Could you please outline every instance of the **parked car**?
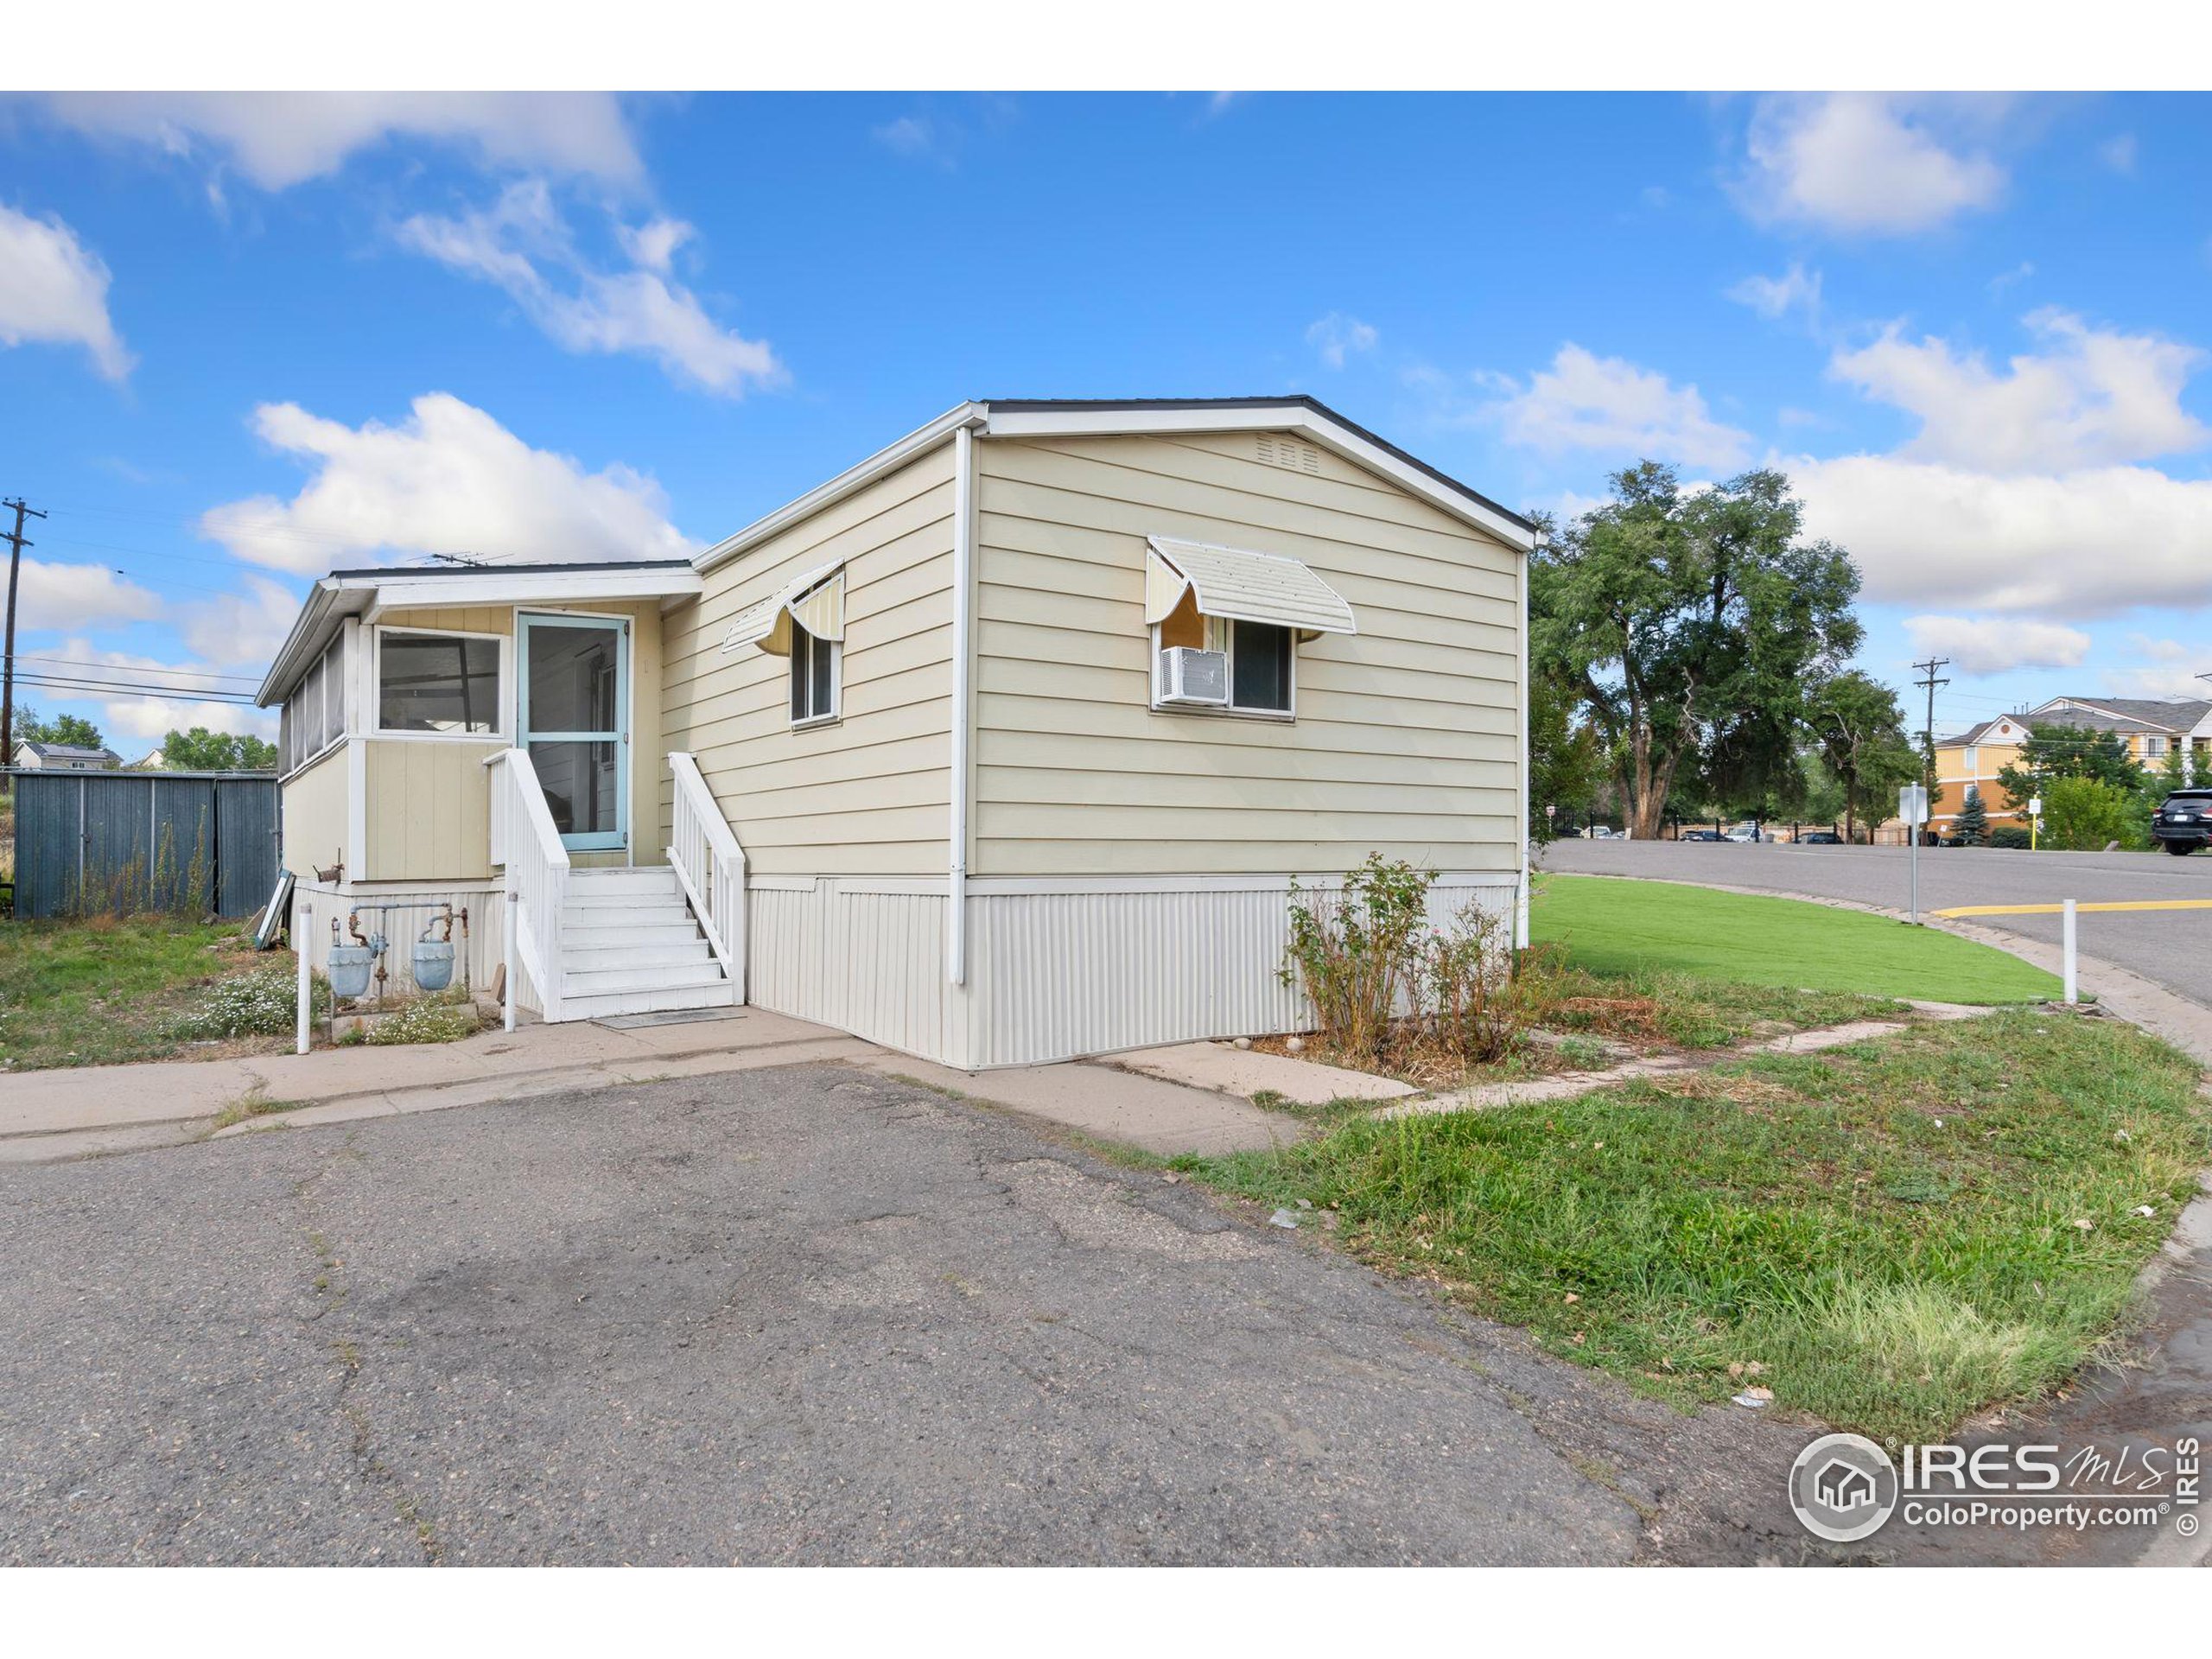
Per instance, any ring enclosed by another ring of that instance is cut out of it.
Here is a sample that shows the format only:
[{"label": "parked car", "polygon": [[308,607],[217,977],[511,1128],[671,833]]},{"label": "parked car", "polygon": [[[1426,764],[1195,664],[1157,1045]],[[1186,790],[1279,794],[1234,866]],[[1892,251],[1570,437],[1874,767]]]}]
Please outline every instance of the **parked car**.
[{"label": "parked car", "polygon": [[1611,839],[1617,838],[1616,832],[1607,826],[1599,825],[1592,828],[1588,833],[1591,839]]},{"label": "parked car", "polygon": [[1802,833],[1796,838],[1799,844],[1838,845],[1844,844],[1842,835],[1831,830],[1817,830]]},{"label": "parked car", "polygon": [[1747,825],[1740,825],[1727,830],[1721,838],[1728,842],[1744,844],[1758,842],[1762,838],[1756,830]]},{"label": "parked car", "polygon": [[2154,816],[2152,829],[2153,836],[2170,855],[2184,856],[2212,842],[2212,788],[2189,788],[2170,792]]},{"label": "parked car", "polygon": [[1725,839],[1719,832],[1707,830],[1683,830],[1679,836],[1680,840],[1691,842],[1718,842]]}]

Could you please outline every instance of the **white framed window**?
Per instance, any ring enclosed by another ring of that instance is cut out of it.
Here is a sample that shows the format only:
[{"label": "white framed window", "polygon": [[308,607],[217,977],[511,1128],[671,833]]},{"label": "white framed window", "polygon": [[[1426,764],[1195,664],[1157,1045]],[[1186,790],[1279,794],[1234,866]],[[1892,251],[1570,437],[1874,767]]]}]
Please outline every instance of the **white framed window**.
[{"label": "white framed window", "polygon": [[373,636],[375,729],[379,734],[418,738],[445,737],[480,739],[499,735],[504,727],[505,639],[498,635],[378,626]]},{"label": "white framed window", "polygon": [[2143,749],[2145,759],[2152,760],[2162,760],[2167,752],[2168,740],[2164,735],[2146,734],[2143,740]]},{"label": "white framed window", "polygon": [[1964,769],[1969,776],[1979,776],[1979,753],[1978,746],[1969,746],[1964,748],[1962,757]]},{"label": "white framed window", "polygon": [[1235,712],[1294,715],[1295,637],[1288,627],[1267,623],[1213,620],[1209,632],[1219,638],[1230,660],[1230,709]]},{"label": "white framed window", "polygon": [[[1281,719],[1295,717],[1296,637],[1293,630],[1277,625],[1201,616],[1194,620],[1184,619],[1177,625],[1156,624],[1150,629],[1153,661],[1151,706],[1156,712],[1251,715]],[[1222,654],[1226,662],[1226,702],[1207,704],[1163,702],[1162,655],[1170,648],[1194,646]]]},{"label": "white framed window", "polygon": [[791,723],[795,729],[833,722],[841,716],[842,641],[816,636],[795,619],[789,623],[789,677]]}]

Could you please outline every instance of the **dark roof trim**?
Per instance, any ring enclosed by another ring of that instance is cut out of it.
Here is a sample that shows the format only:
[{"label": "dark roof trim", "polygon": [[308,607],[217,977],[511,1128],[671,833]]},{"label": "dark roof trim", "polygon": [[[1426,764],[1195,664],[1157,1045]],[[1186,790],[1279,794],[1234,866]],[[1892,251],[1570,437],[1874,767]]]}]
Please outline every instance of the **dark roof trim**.
[{"label": "dark roof trim", "polygon": [[502,574],[541,574],[565,572],[690,569],[692,562],[687,558],[652,560],[559,561],[472,565],[440,564],[420,566],[391,565],[337,569],[327,573],[332,578],[385,578],[413,580],[442,575],[492,575]]}]

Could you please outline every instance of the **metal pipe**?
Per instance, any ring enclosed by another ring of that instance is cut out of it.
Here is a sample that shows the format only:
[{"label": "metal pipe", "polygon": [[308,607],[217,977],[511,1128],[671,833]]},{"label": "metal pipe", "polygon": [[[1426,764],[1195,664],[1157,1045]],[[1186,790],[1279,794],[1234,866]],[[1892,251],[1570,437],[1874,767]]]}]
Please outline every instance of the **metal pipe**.
[{"label": "metal pipe", "polygon": [[312,996],[310,957],[313,938],[313,912],[311,906],[302,906],[301,912],[302,925],[297,937],[301,943],[296,953],[297,999],[296,1052],[304,1054],[309,1052]]}]

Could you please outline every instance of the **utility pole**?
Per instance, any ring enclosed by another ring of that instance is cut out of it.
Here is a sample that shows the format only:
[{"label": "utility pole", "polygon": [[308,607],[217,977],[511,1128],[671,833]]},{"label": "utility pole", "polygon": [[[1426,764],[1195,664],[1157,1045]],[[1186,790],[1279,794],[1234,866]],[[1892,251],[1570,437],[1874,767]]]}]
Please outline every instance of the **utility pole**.
[{"label": "utility pole", "polygon": [[1926,716],[1923,729],[1923,785],[1929,791],[1930,798],[1929,816],[1931,823],[1933,798],[1937,785],[1932,733],[1933,721],[1933,701],[1936,690],[1948,683],[1948,678],[1936,678],[1936,671],[1948,664],[1948,659],[1930,659],[1927,662],[1912,664],[1914,667],[1923,671],[1923,677],[1914,683],[1926,691]]},{"label": "utility pole", "polygon": [[12,766],[14,748],[13,715],[13,686],[17,592],[22,551],[29,543],[23,533],[27,516],[45,519],[47,513],[29,508],[20,497],[0,501],[0,506],[13,510],[15,516],[13,532],[4,532],[11,546],[5,613],[4,668],[0,670],[0,766]]}]

